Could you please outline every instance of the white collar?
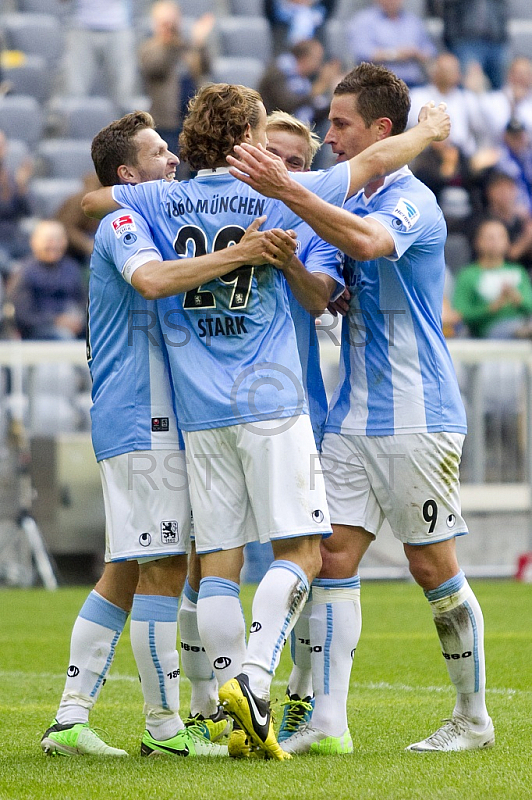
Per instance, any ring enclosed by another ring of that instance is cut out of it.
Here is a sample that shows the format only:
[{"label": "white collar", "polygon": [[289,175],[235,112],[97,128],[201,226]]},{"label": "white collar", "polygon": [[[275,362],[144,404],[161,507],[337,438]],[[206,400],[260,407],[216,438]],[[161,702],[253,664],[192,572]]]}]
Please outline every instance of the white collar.
[{"label": "white collar", "polygon": [[369,197],[365,195],[365,188],[361,189],[356,196],[358,199],[362,199],[367,206],[377,195],[394,182],[407,175],[412,175],[411,170],[406,165],[385,177],[383,184],[374,192]]},{"label": "white collar", "polygon": [[212,169],[202,169],[197,172],[197,177],[201,177],[208,176],[228,174],[230,167],[220,167]]}]

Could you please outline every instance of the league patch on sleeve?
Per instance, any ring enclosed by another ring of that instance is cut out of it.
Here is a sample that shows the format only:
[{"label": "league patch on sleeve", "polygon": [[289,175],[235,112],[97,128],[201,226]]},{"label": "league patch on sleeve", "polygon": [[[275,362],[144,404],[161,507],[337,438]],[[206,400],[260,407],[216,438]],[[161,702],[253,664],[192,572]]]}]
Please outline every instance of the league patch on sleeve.
[{"label": "league patch on sleeve", "polygon": [[129,233],[136,230],[136,225],[131,215],[123,215],[113,220],[112,224],[115,234],[117,238],[121,238],[124,234]]},{"label": "league patch on sleeve", "polygon": [[409,231],[420,217],[420,213],[417,207],[410,201],[400,197],[392,214],[395,218],[392,222],[393,227],[407,231]]}]

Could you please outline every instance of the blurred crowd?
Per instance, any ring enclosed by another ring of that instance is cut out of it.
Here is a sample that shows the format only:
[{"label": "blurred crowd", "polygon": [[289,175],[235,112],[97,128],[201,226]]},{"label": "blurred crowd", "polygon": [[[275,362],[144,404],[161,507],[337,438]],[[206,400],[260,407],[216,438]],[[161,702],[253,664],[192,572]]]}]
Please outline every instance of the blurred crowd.
[{"label": "blurred crowd", "polygon": [[[96,183],[91,170],[77,177],[76,190],[44,207],[35,201],[37,183],[47,176],[40,148],[42,140],[61,136],[58,110],[63,99],[105,95],[116,117],[139,106],[151,112],[162,136],[175,151],[189,98],[208,80],[248,83],[261,91],[268,112],[281,108],[311,125],[323,138],[333,88],[351,66],[364,60],[382,63],[396,72],[411,88],[412,107],[409,125],[415,124],[420,107],[429,100],[446,103],[453,123],[449,140],[431,145],[410,167],[435,193],[448,223],[448,280],[442,321],[446,335],[500,338],[532,336],[532,50],[517,52],[510,35],[510,0],[398,0],[290,0],[186,2],[135,0],[6,0],[1,25],[0,77],[0,336],[39,339],[83,338],[88,264],[96,224],[82,214],[79,200]],[[39,98],[45,119],[41,138],[17,154],[19,135],[2,129],[3,104],[22,92],[13,64],[25,62],[10,40],[15,18],[37,12],[56,13],[65,34],[62,52],[56,53],[49,97]],[[329,167],[332,157],[325,145],[314,166]],[[237,60],[225,49],[231,30],[236,40]],[[109,118],[85,134],[87,157],[92,136]],[[183,163],[178,178],[185,179],[191,173]],[[259,72],[246,72],[258,58]],[[233,20],[233,28],[221,22]],[[532,27],[532,8],[527,22]],[[67,160],[66,144],[61,157]]]}]

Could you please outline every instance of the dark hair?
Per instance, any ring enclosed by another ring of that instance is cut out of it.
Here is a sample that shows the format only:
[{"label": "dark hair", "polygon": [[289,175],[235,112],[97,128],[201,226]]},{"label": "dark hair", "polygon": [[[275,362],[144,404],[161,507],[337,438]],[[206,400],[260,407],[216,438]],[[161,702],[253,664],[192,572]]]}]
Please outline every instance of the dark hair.
[{"label": "dark hair", "polygon": [[405,83],[386,67],[366,62],[362,62],[342,79],[335,88],[334,95],[356,95],[356,109],[368,127],[376,120],[383,117],[389,118],[392,123],[391,135],[396,135],[403,132],[406,128],[410,106],[409,90]]},{"label": "dark hair", "polygon": [[248,124],[252,129],[257,127],[260,117],[260,105],[262,101],[260,94],[251,88],[239,85],[225,84],[211,84],[202,87],[190,101],[179,139],[180,157],[196,170],[214,168],[226,164],[225,158],[233,151],[234,146],[242,142]]},{"label": "dark hair", "polygon": [[104,128],[92,139],[91,154],[97,176],[103,186],[110,186],[119,183],[117,171],[120,166],[124,164],[136,168],[138,152],[133,140],[138,132],[145,129],[155,129],[155,124],[153,118],[148,112],[136,111],[125,115]]}]

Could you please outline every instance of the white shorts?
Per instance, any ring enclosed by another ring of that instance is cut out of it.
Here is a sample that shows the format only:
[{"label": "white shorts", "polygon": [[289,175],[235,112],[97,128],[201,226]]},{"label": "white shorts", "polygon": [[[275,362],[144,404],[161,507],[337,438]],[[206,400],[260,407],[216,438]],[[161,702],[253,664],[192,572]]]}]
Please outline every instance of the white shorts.
[{"label": "white shorts", "polygon": [[467,526],[461,515],[459,488],[459,467],[464,437],[461,433],[435,433],[403,434],[380,437],[326,433],[323,440],[321,460],[332,523],[362,527],[375,537],[386,518],[395,536],[402,542],[415,545],[434,543],[467,533]]},{"label": "white shorts", "polygon": [[151,450],[126,453],[99,462],[104,499],[106,526],[106,561],[151,559],[184,554],[190,550],[191,512],[184,451]]},{"label": "white shorts", "polygon": [[190,489],[194,517],[196,550],[200,553],[231,549],[256,540],[262,542],[315,534],[330,535],[331,531],[324,484],[309,417],[301,414],[286,427],[286,419],[261,421],[260,433],[253,425],[242,424],[185,433]]}]

